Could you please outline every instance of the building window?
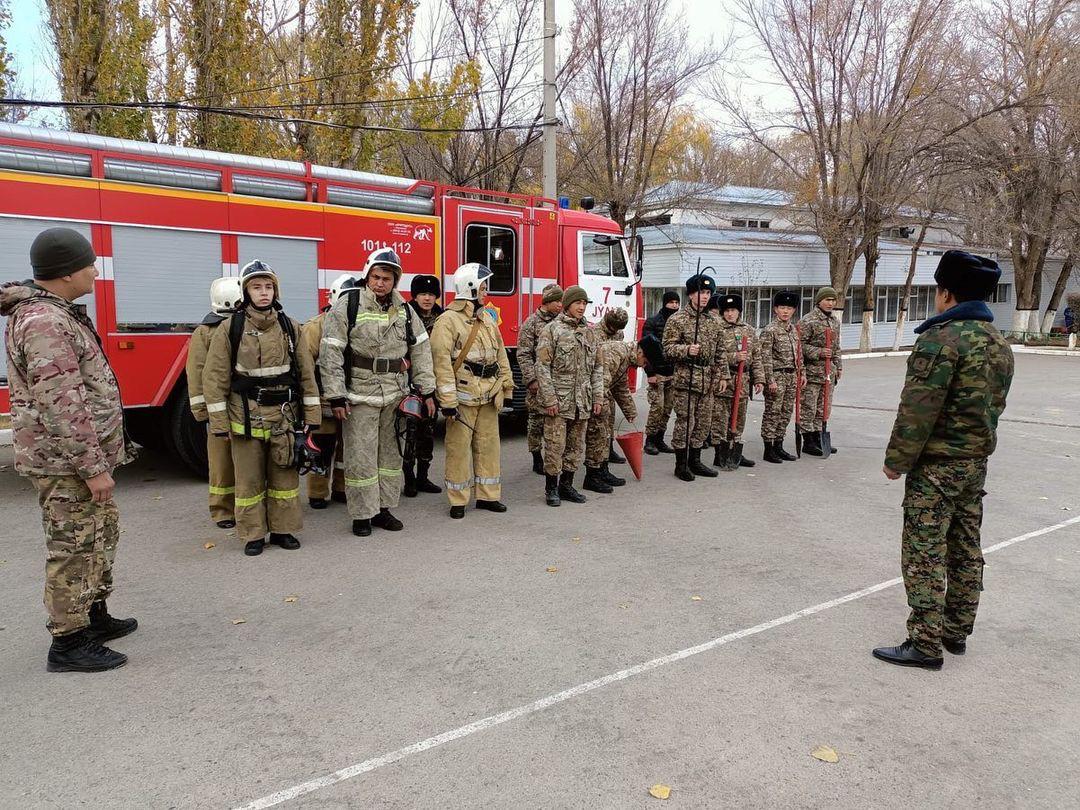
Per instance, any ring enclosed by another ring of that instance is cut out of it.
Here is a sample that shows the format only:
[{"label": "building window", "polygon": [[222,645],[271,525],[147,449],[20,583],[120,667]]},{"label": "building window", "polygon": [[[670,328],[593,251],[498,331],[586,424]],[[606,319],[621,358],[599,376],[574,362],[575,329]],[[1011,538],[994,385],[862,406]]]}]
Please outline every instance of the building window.
[{"label": "building window", "polygon": [[730,221],[732,227],[740,228],[761,229],[767,229],[770,227],[771,221],[767,220],[753,219],[734,219]]},{"label": "building window", "polygon": [[731,222],[732,227],[744,228],[747,227],[747,221],[744,219],[732,219]]},{"label": "building window", "polygon": [[996,289],[987,299],[987,303],[1007,303],[1010,299],[1010,289],[1011,285],[1007,284],[998,284]]},{"label": "building window", "polygon": [[469,224],[465,231],[465,263],[476,262],[487,266],[493,273],[489,285],[489,291],[493,294],[508,294],[514,292],[516,279],[516,233],[512,228],[483,224]]}]

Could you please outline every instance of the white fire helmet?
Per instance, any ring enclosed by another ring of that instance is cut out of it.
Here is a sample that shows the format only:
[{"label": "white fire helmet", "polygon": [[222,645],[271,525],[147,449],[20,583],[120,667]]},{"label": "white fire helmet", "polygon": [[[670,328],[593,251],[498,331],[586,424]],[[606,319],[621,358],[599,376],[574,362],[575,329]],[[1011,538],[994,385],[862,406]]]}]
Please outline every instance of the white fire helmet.
[{"label": "white fire helmet", "polygon": [[362,271],[358,278],[362,282],[366,282],[369,271],[376,265],[382,265],[390,267],[394,273],[395,281],[395,286],[400,280],[403,272],[401,262],[397,253],[392,248],[387,247],[373,250],[369,255]]},{"label": "white fire helmet", "polygon": [[355,276],[350,274],[342,274],[335,279],[330,288],[329,295],[329,302],[332,307],[335,304],[342,294],[350,290],[359,288],[360,284]]},{"label": "white fire helmet", "polygon": [[244,296],[247,297],[247,292],[246,288],[249,282],[257,278],[268,278],[272,280],[275,292],[275,300],[280,299],[280,290],[278,278],[272,267],[260,260],[256,259],[248,263],[241,269],[240,276],[240,281],[244,290]]},{"label": "white fire helmet", "polygon": [[243,291],[240,279],[235,277],[214,279],[210,287],[210,303],[212,311],[217,314],[223,315],[239,309],[243,302]]},{"label": "white fire helmet", "polygon": [[453,283],[456,297],[470,300],[477,300],[480,288],[493,274],[489,268],[482,264],[473,262],[458,267],[454,274]]}]

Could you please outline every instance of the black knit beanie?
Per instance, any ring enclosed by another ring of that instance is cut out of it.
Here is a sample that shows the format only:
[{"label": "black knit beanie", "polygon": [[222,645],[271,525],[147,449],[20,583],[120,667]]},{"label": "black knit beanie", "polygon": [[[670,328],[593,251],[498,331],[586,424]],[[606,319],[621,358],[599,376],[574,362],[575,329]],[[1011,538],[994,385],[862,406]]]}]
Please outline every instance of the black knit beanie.
[{"label": "black knit beanie", "polygon": [[94,264],[96,256],[91,244],[84,236],[71,228],[58,227],[45,230],[36,237],[30,249],[30,259],[35,280],[50,280],[67,276]]}]

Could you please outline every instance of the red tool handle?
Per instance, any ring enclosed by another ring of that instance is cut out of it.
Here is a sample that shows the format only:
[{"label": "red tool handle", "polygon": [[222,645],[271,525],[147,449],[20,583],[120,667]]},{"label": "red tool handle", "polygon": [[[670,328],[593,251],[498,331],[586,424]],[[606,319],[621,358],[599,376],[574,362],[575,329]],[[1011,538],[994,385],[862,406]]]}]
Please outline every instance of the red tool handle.
[{"label": "red tool handle", "polygon": [[[823,421],[828,422],[830,411],[831,389],[831,371],[832,365],[830,356],[825,357],[825,396],[823,412]],[[825,348],[831,352],[832,338],[832,330],[826,327],[825,334]]]},{"label": "red tool handle", "polygon": [[[736,381],[734,401],[730,425],[730,429],[733,435],[736,430],[739,408],[741,397],[745,364],[746,360],[742,360],[739,364],[736,377]],[[746,353],[747,349],[747,336],[742,336],[741,351]]]},{"label": "red tool handle", "polygon": [[796,383],[795,412],[795,420],[797,426],[800,422],[801,413],[802,373],[803,364],[801,340],[801,329],[797,324],[795,329],[797,338],[797,343],[795,355]]}]

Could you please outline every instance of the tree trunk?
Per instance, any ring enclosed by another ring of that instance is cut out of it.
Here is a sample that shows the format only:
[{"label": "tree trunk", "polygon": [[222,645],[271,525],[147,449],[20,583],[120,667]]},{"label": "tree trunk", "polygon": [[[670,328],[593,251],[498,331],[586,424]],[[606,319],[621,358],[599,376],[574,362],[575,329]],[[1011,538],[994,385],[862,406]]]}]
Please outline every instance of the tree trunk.
[{"label": "tree trunk", "polygon": [[875,287],[876,270],[880,257],[879,244],[876,232],[870,237],[864,250],[865,274],[862,313],[862,325],[859,348],[862,353],[872,350],[874,317]]},{"label": "tree trunk", "polygon": [[921,224],[919,234],[911,249],[908,269],[901,298],[899,302],[896,327],[893,344],[893,351],[899,350],[901,343],[912,286],[917,264],[917,258],[926,236],[929,225],[929,216]]},{"label": "tree trunk", "polygon": [[1064,261],[1043,317],[1042,326],[1042,332],[1047,334],[1051,332],[1061,300],[1073,270],[1075,259],[1074,254],[1070,253]]}]

